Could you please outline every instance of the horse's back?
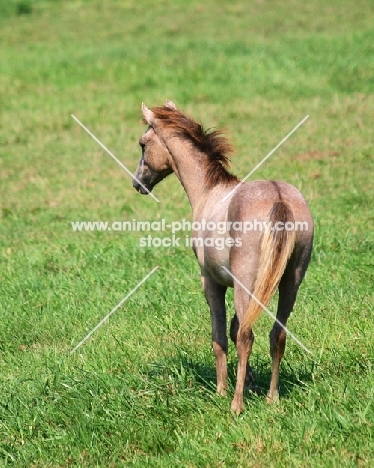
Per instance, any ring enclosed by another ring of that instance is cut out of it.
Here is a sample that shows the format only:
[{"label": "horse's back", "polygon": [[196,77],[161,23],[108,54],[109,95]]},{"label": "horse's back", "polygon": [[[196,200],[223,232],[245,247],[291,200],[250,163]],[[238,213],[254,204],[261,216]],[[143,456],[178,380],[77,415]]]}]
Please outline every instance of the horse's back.
[{"label": "horse's back", "polygon": [[238,218],[258,218],[260,222],[265,219],[276,202],[282,201],[287,204],[291,211],[295,221],[307,221],[313,228],[313,219],[307,203],[299,190],[292,185],[282,181],[275,181],[259,180],[243,184],[237,189],[232,198],[229,207],[229,217]]},{"label": "horse's back", "polygon": [[[310,210],[306,201],[298,189],[290,184],[282,181],[275,181],[259,180],[243,184],[237,189],[232,198],[228,210],[228,220],[241,220],[253,223],[253,230],[252,235],[248,237],[248,242],[253,243],[255,239],[259,240],[262,235],[258,232],[270,227],[265,223],[269,222],[269,217],[275,203],[280,202],[284,202],[293,214],[287,226],[283,226],[283,229],[295,229],[295,247],[310,246],[312,242],[314,229],[313,219]],[[282,229],[282,226],[271,226],[270,229]]]}]

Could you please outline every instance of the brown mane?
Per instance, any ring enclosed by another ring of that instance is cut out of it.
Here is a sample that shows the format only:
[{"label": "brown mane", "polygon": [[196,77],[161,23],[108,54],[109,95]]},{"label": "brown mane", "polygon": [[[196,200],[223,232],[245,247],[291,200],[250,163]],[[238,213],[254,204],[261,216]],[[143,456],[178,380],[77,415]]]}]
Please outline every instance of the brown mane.
[{"label": "brown mane", "polygon": [[227,155],[233,152],[233,148],[228,139],[223,136],[223,132],[219,130],[212,131],[204,129],[202,125],[196,122],[178,110],[172,109],[166,106],[151,108],[155,116],[160,122],[163,128],[172,130],[174,135],[192,142],[196,148],[207,156],[206,169],[206,183],[209,188],[219,183],[229,184],[235,182],[239,182],[238,178],[229,172],[229,165],[230,161]]}]

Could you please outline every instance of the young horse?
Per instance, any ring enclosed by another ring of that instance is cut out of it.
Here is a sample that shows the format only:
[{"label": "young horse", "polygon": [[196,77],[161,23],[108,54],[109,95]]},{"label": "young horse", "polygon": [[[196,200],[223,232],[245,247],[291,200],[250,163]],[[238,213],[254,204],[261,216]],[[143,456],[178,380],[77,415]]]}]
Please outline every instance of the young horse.
[{"label": "young horse", "polygon": [[[142,104],[143,120],[149,127],[138,141],[143,151],[133,182],[134,188],[143,194],[149,193],[153,187],[173,171],[185,189],[193,210],[193,220],[203,226],[203,222],[225,223],[229,228],[224,235],[202,229],[193,231],[194,251],[201,269],[202,286],[211,312],[213,348],[216,358],[217,392],[225,395],[227,387],[227,350],[225,295],[227,287],[234,287],[235,314],[231,322],[230,337],[236,346],[238,357],[237,382],[231,409],[238,414],[244,410],[243,397],[244,386],[253,384],[252,372],[248,362],[254,340],[252,326],[264,308],[249,295],[248,290],[266,307],[278,286],[279,292],[277,319],[270,333],[270,352],[272,359],[272,374],[267,400],[272,402],[278,399],[278,387],[279,365],[284,353],[286,341],[286,331],[278,322],[285,326],[295,303],[297,292],[305,273],[311,256],[313,237],[313,220],[305,200],[295,187],[280,181],[257,181],[241,184],[238,178],[228,172],[228,155],[232,147],[219,131],[206,132],[203,127],[178,110],[171,101],[166,101],[166,106],[156,107],[151,110]],[[272,228],[238,232],[234,222],[268,223]],[[297,222],[302,222],[305,230],[277,229]],[[225,238],[224,248],[217,248],[217,237]]]}]

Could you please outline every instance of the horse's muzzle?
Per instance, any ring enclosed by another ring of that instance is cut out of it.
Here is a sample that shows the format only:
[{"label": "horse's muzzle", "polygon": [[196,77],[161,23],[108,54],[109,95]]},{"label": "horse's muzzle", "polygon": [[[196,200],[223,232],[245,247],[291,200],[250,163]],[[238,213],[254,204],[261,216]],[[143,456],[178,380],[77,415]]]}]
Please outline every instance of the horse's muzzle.
[{"label": "horse's muzzle", "polygon": [[148,188],[142,181],[142,185],[135,179],[133,179],[132,182],[133,187],[141,194],[147,195],[148,194],[151,192],[152,188]]}]

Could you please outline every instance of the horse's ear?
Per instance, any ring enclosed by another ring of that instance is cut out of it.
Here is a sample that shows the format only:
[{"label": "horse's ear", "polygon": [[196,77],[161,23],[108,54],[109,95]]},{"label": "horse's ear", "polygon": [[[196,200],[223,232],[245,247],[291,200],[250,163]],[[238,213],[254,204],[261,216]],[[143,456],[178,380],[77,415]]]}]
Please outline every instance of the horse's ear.
[{"label": "horse's ear", "polygon": [[177,110],[177,108],[175,104],[171,101],[167,99],[166,102],[166,107],[167,107],[173,110]]},{"label": "horse's ear", "polygon": [[152,125],[152,122],[154,117],[154,113],[149,109],[148,109],[144,103],[142,103],[142,110],[143,116],[148,125]]}]

